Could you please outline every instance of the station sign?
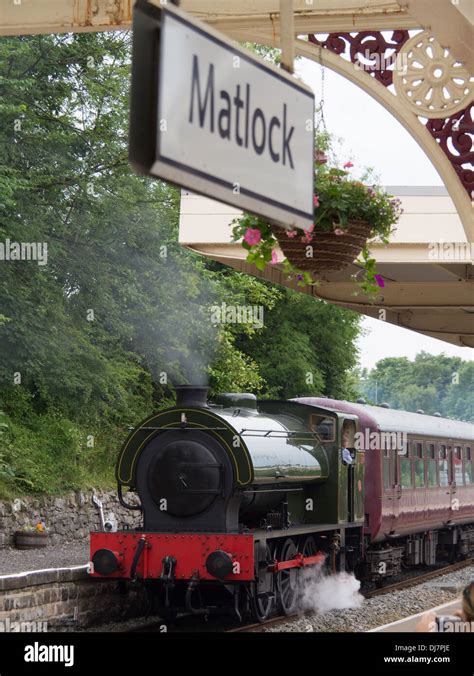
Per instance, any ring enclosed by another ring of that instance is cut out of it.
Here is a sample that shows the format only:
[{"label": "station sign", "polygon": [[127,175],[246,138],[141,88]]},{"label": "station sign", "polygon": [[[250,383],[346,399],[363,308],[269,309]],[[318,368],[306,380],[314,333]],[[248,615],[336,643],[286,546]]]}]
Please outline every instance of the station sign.
[{"label": "station sign", "polygon": [[313,222],[314,95],[308,87],[287,73],[241,47],[205,24],[194,19],[168,2],[157,0],[139,0],[135,6],[133,20],[133,52],[129,160],[137,171],[163,179],[179,186],[256,214],[282,225],[307,229]]}]

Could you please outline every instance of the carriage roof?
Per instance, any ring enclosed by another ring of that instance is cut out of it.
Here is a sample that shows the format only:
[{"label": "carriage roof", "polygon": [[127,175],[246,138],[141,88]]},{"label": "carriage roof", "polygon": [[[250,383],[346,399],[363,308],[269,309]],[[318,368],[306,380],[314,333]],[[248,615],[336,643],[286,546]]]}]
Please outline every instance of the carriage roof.
[{"label": "carriage roof", "polygon": [[303,397],[295,400],[301,403],[343,412],[356,414],[364,424],[377,427],[380,431],[397,432],[423,436],[474,441],[474,424],[442,417],[371,405],[317,397]]}]

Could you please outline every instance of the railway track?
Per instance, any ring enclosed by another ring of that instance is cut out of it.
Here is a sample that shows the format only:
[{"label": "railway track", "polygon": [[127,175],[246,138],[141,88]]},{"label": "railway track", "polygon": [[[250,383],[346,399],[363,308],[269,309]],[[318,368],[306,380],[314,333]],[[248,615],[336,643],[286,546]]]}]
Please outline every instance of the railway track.
[{"label": "railway track", "polygon": [[[448,565],[433,571],[429,571],[401,581],[373,590],[361,593],[367,599],[405,589],[415,586],[444,575],[457,571],[474,564],[474,557],[463,561]],[[313,613],[296,613],[286,616],[278,616],[261,623],[249,624],[229,629],[226,631],[231,633],[246,632],[256,633],[262,632],[268,627],[286,623],[292,619],[300,618],[305,616],[312,617]]]},{"label": "railway track", "polygon": [[457,562],[432,571],[429,571],[389,585],[373,590],[368,591],[362,594],[366,597],[364,598],[369,598],[409,588],[446,574],[462,569],[470,565],[474,564],[474,558],[470,558],[463,561]]},{"label": "railway track", "polygon": [[[167,625],[167,631],[179,633],[192,631],[209,632],[221,632],[230,633],[249,632],[254,633],[263,632],[266,628],[286,623],[294,619],[313,616],[313,613],[307,612],[273,617],[261,623],[248,624],[236,626],[232,621],[217,620],[213,615],[208,622],[196,622],[196,618],[188,615],[179,616],[175,622],[171,625],[164,621],[155,619],[148,623],[124,631],[128,633],[149,632],[162,632],[163,625]],[[444,575],[457,571],[474,564],[474,558],[470,558],[463,561],[420,574],[380,588],[363,592],[362,595],[367,599],[405,589],[415,586]]]}]

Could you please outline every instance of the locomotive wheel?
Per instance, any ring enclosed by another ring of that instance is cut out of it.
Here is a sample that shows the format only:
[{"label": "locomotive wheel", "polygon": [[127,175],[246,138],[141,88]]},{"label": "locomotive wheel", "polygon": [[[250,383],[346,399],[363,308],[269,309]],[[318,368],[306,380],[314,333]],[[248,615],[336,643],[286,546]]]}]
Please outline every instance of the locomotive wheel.
[{"label": "locomotive wheel", "polygon": [[[277,578],[278,600],[279,609],[283,614],[288,615],[294,613],[297,607],[299,599],[299,582],[300,572],[298,568],[289,568],[291,569],[282,570],[277,573]],[[297,553],[297,547],[292,539],[287,539],[283,544],[279,551],[278,560],[283,561],[294,559]]]},{"label": "locomotive wheel", "polygon": [[305,557],[313,556],[317,553],[317,549],[316,542],[313,536],[309,536],[305,539],[301,553]]},{"label": "locomotive wheel", "polygon": [[257,581],[251,585],[251,608],[253,619],[257,622],[265,622],[273,612],[275,608],[276,591],[275,586],[275,575],[266,570],[268,564],[272,562],[273,558],[268,544],[266,547],[266,559],[263,565],[256,572]]}]

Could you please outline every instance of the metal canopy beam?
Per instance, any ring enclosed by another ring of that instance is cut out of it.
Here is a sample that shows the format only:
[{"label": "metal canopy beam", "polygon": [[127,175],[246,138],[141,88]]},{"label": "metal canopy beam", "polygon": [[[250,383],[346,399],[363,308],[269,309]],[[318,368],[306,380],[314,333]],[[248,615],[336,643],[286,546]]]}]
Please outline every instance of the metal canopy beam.
[{"label": "metal canopy beam", "polygon": [[452,54],[472,72],[474,71],[474,43],[472,29],[472,24],[474,20],[474,3],[470,0],[398,0],[400,6],[408,12],[423,28],[431,31],[436,37],[441,46],[450,48]]},{"label": "metal canopy beam", "polygon": [[[355,288],[353,283],[332,281],[324,282],[318,287],[298,287],[295,282],[289,282],[281,269],[274,267],[261,272],[243,260],[212,254],[194,245],[191,249],[212,259],[230,266],[240,271],[313,296],[331,303],[386,322],[462,347],[474,347],[474,282],[435,283],[431,284],[411,282],[405,283],[390,282],[389,289],[383,289],[384,296],[373,304],[353,296]],[[383,318],[380,310],[384,311]]]},{"label": "metal canopy beam", "polygon": [[[12,35],[80,31],[97,31],[130,28],[134,0],[12,0],[8,2],[3,1],[0,10],[0,35]],[[295,22],[295,33],[304,33],[338,31],[401,28],[418,27],[417,21],[394,0],[320,0],[310,3],[305,0],[294,0]],[[246,40],[255,39],[262,33],[274,35],[277,44],[277,27],[280,11],[280,0],[182,0],[180,7],[233,37]]]},{"label": "metal canopy beam", "polygon": [[[458,59],[472,70],[474,61],[472,38],[473,0],[383,0],[316,0],[293,0],[294,10],[294,34],[394,29],[429,28],[443,45],[449,46]],[[81,31],[98,31],[130,28],[134,0],[19,0],[3,0],[0,7],[0,35],[13,35]],[[279,46],[280,0],[182,0],[180,7],[236,39],[257,41],[264,36]]]}]

